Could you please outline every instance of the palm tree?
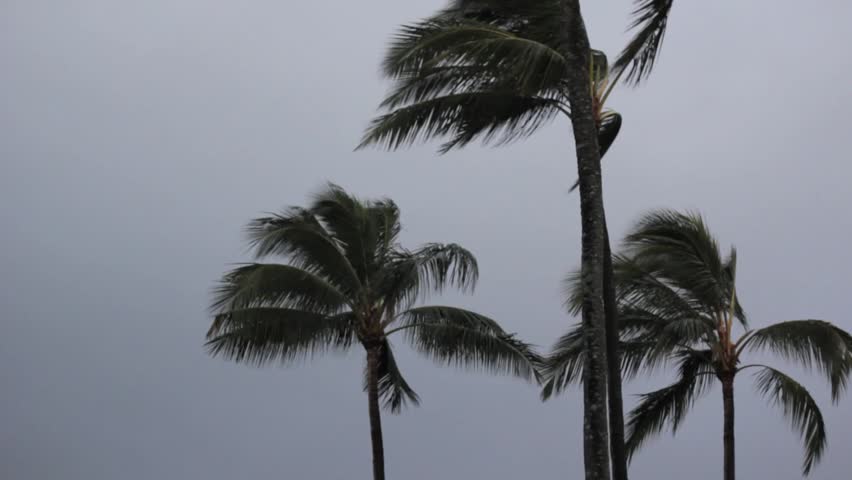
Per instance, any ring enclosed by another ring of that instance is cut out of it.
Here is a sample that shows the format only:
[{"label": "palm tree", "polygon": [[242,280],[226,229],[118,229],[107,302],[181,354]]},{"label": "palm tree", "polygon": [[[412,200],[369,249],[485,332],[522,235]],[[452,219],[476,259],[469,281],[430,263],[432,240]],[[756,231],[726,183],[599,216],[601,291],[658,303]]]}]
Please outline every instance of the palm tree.
[{"label": "palm tree", "polygon": [[[609,465],[605,446],[610,442],[615,480],[627,480],[618,359],[613,357],[617,336],[606,332],[605,324],[615,323],[615,313],[609,304],[613,294],[606,292],[611,272],[601,182],[600,160],[605,149],[601,144],[601,110],[595,105],[594,80],[590,78],[590,47],[578,0],[453,0],[449,8],[423,22],[404,27],[385,58],[385,74],[397,83],[382,105],[389,112],[374,121],[360,145],[383,144],[393,150],[422,138],[449,137],[441,148],[442,153],[463,146],[477,138],[504,143],[528,136],[559,113],[567,115],[572,123],[578,165],[582,224],[582,262],[587,284],[583,314],[589,351],[593,352],[584,384],[586,475],[587,479],[609,479]],[[639,30],[615,62],[615,84],[626,70],[628,82],[637,83],[650,73],[662,41],[672,0],[637,0],[632,28]],[[606,415],[600,405],[607,401],[607,386],[611,391],[609,398],[610,429],[614,438],[608,443]]]},{"label": "palm tree", "polygon": [[414,306],[426,294],[449,286],[472,292],[478,276],[477,262],[470,252],[455,244],[427,244],[415,250],[406,250],[397,243],[401,228],[398,208],[391,200],[361,201],[332,183],[314,197],[308,208],[293,207],[275,215],[253,220],[248,226],[249,243],[259,261],[278,254],[287,257],[288,263],[250,263],[225,274],[212,302],[214,319],[207,335],[209,352],[239,362],[261,366],[278,361],[287,365],[313,354],[350,348],[357,341],[366,351],[365,388],[368,397],[374,480],[384,480],[384,459],[379,401],[391,412],[398,412],[406,403],[419,404],[418,396],[404,379],[395,360],[389,337],[399,333],[417,350],[442,364],[470,366],[513,375],[529,380],[535,378],[536,357],[529,346],[503,330],[494,320],[477,313],[449,306]]},{"label": "palm tree", "polygon": [[[600,158],[614,141],[621,124],[621,116],[602,107],[611,89],[605,55],[599,52],[590,53],[576,1],[571,15],[565,16],[561,1],[540,2],[532,8],[524,2],[502,1],[459,1],[429,19],[402,28],[385,57],[384,72],[397,83],[381,105],[389,112],[374,120],[359,146],[378,144],[394,149],[425,138],[448,137],[440,149],[441,153],[465,146],[477,138],[502,144],[531,135],[543,124],[561,114],[568,116],[575,128],[583,220],[583,262],[589,284],[585,313],[590,351],[598,352],[589,367],[585,384],[587,462],[597,466],[587,472],[590,479],[609,479],[606,409],[596,408],[607,401],[607,378],[619,391],[609,399],[614,440],[612,446],[616,480],[626,480],[626,458],[623,447],[623,416],[620,398],[620,383],[616,360],[607,377],[602,289],[605,276],[603,258],[608,255],[600,182]],[[564,21],[570,21],[576,36],[569,44],[552,32],[562,32]]]},{"label": "palm tree", "polygon": [[[678,374],[677,381],[663,388],[640,396],[640,403],[629,414],[627,448],[630,456],[667,424],[676,431],[693,402],[718,380],[722,387],[723,413],[724,480],[735,479],[734,381],[744,371],[754,371],[756,389],[772,403],[779,406],[803,438],[805,454],[802,473],[808,474],[821,457],[826,443],[826,433],[821,411],[808,391],[791,377],[772,367],[762,364],[742,364],[747,354],[763,351],[775,354],[786,360],[819,369],[829,381],[833,400],[837,400],[845,388],[852,369],[852,335],[828,322],[820,320],[797,320],[780,322],[757,330],[750,329],[735,286],[737,262],[736,249],[724,257],[701,216],[663,210],[647,214],[626,238],[624,255],[615,257],[615,283],[620,314],[620,347],[624,375],[630,377],[643,369],[650,370],[673,362]],[[543,371],[545,396],[557,393],[573,382],[586,359],[582,342],[582,326],[577,326],[559,340]],[[582,285],[575,274],[568,278],[569,306],[575,312],[579,309]],[[737,325],[744,331],[738,338],[733,334]]]}]

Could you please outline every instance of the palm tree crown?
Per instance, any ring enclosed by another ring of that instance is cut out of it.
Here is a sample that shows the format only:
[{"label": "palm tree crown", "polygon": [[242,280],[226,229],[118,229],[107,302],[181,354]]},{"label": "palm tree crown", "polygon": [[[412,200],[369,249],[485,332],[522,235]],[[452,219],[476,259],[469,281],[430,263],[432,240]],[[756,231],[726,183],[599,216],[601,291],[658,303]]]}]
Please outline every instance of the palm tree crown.
[{"label": "palm tree crown", "polygon": [[[641,396],[639,404],[629,414],[627,449],[631,456],[648,439],[668,425],[676,431],[694,400],[708,391],[716,379],[733,389],[733,379],[746,370],[753,370],[756,389],[772,403],[779,406],[803,439],[805,451],[803,471],[806,475],[821,457],[826,444],[826,433],[822,415],[815,401],[803,386],[781,371],[763,364],[742,364],[747,353],[766,351],[807,367],[816,367],[829,382],[833,400],[837,400],[845,388],[852,369],[852,336],[829,322],[818,320],[797,320],[780,322],[761,329],[751,330],[735,287],[737,260],[736,249],[724,256],[701,216],[662,210],[647,214],[626,238],[624,254],[614,258],[614,280],[619,308],[620,353],[624,375],[629,378],[641,371],[674,364],[679,378],[672,384]],[[558,341],[543,371],[545,398],[558,393],[577,379],[584,362],[581,328],[576,327]],[[573,312],[580,308],[581,288],[576,273],[567,279],[568,305]],[[744,332],[738,336],[733,333],[738,327]],[[730,461],[733,468],[733,449]]]},{"label": "palm tree crown", "polygon": [[310,354],[349,348],[356,341],[368,347],[380,345],[382,352],[380,367],[382,395],[388,408],[396,412],[407,400],[417,404],[417,396],[398,371],[388,337],[395,332],[403,333],[413,347],[442,363],[467,365],[534,379],[533,356],[527,345],[505,332],[495,321],[483,315],[450,306],[414,306],[429,291],[439,292],[448,285],[472,292],[478,275],[477,262],[470,252],[455,244],[428,244],[416,250],[406,250],[397,243],[400,231],[399,210],[392,200],[362,202],[333,184],[317,195],[309,208],[293,207],[279,214],[254,220],[247,226],[250,244],[259,260],[278,254],[287,257],[289,263],[250,263],[226,273],[213,300],[214,320],[208,334],[209,353],[260,366],[275,361],[288,363]]},{"label": "palm tree crown", "polygon": [[[560,51],[552,30],[558,27],[546,13],[558,8],[558,2],[543,2],[534,9],[523,6],[525,2],[499,1],[478,2],[469,0],[454,2],[450,7],[420,22],[401,27],[384,59],[383,72],[396,83],[380,106],[388,112],[374,120],[365,134],[359,148],[376,143],[394,149],[423,139],[446,138],[440,149],[441,154],[478,139],[500,145],[527,137],[559,114],[571,116],[567,76],[569,65]],[[596,50],[590,59],[596,64],[590,69],[595,119],[599,127],[606,124],[607,132],[601,134],[601,153],[605,152],[614,140],[620,125],[620,116],[602,107],[615,81],[610,80],[606,56]]]}]

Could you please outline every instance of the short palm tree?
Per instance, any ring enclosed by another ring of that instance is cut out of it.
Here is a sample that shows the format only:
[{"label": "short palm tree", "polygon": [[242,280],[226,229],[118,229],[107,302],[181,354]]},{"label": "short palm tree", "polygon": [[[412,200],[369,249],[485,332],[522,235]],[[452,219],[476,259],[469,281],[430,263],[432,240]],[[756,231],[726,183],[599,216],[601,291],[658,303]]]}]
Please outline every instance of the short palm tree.
[{"label": "short palm tree", "polygon": [[380,411],[380,400],[391,412],[398,412],[407,401],[417,405],[419,398],[404,379],[396,363],[389,337],[400,334],[417,350],[443,364],[462,365],[515,375],[528,380],[535,378],[536,358],[530,347],[502,329],[494,320],[477,313],[449,306],[414,306],[426,294],[450,286],[472,292],[478,276],[477,262],[470,252],[455,244],[429,244],[412,251],[399,246],[400,221],[398,208],[391,200],[361,201],[332,184],[314,197],[308,208],[292,207],[279,214],[253,220],[248,227],[248,238],[258,260],[281,254],[289,263],[253,263],[239,267],[225,274],[213,300],[214,319],[207,335],[209,353],[258,366],[278,361],[287,364],[328,350],[345,350],[358,342],[366,351],[365,387],[368,397],[373,459],[374,480],[385,479]]},{"label": "short palm tree", "polygon": [[[754,371],[755,387],[772,403],[778,405],[803,437],[805,453],[803,471],[806,475],[821,457],[826,443],[826,432],[821,412],[810,393],[791,377],[772,367],[761,364],[743,364],[746,354],[767,351],[804,366],[818,368],[828,379],[834,401],[844,391],[852,368],[852,336],[829,322],[818,320],[797,320],[781,322],[751,331],[735,286],[737,258],[734,248],[725,258],[701,216],[663,210],[647,214],[626,238],[624,255],[615,257],[615,283],[619,307],[622,365],[625,376],[673,363],[679,376],[673,384],[641,396],[640,402],[629,415],[627,449],[630,456],[667,424],[676,431],[694,400],[708,391],[716,379],[721,384],[723,401],[724,480],[735,479],[734,418],[734,381],[743,372]],[[581,339],[583,329],[579,326],[560,339],[543,372],[545,397],[557,393],[575,380],[586,359]],[[569,306],[575,312],[579,307],[582,287],[574,275],[568,278]],[[744,332],[737,337],[733,334],[737,324]]]}]

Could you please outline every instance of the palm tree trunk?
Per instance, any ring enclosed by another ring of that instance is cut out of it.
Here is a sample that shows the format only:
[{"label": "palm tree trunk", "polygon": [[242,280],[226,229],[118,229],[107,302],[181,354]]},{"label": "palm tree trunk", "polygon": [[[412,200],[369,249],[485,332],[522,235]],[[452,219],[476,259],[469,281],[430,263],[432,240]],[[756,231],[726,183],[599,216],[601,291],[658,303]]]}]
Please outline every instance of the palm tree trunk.
[{"label": "palm tree trunk", "polygon": [[620,356],[618,350],[619,339],[618,324],[618,315],[613,278],[613,271],[611,247],[605,220],[604,223],[604,257],[603,280],[605,315],[606,345],[607,368],[610,439],[610,450],[612,465],[612,480],[628,480],[624,425],[622,387]]},{"label": "palm tree trunk", "polygon": [[381,417],[379,405],[378,382],[378,364],[381,346],[367,346],[367,387],[370,423],[372,448],[373,476],[374,480],[385,480],[384,466],[383,443],[381,424]]},{"label": "palm tree trunk", "polygon": [[575,142],[580,188],[582,235],[582,248],[581,263],[583,290],[582,322],[585,333],[584,343],[588,357],[584,375],[584,451],[586,480],[610,480],[607,411],[607,383],[603,288],[604,225],[600,157],[593,111],[589,73],[589,64],[590,47],[578,0],[562,0],[561,31],[562,35],[557,48],[570,63],[566,79],[571,107],[571,118]]},{"label": "palm tree trunk", "polygon": [[731,374],[726,374],[721,378],[723,394],[724,423],[723,432],[724,456],[724,480],[735,480],[735,448],[734,425],[734,376]]}]

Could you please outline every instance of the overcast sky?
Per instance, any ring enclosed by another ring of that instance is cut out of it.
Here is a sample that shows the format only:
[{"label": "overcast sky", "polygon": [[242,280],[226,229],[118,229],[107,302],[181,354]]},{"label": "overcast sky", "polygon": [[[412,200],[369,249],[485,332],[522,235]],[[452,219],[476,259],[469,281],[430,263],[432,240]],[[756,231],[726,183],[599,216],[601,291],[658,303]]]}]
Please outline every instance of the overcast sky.
[{"label": "overcast sky", "polygon": [[[383,48],[396,27],[444,6],[441,0],[322,2],[192,0],[76,1],[3,0],[0,4],[0,421],[0,477],[17,480],[282,479],[369,479],[371,470],[366,396],[361,391],[362,352],[316,359],[303,367],[256,369],[206,357],[203,348],[210,288],[229,264],[247,260],[241,227],[258,214],[303,202],[323,181],[332,180],[362,196],[390,195],[401,206],[406,246],[432,241],[459,242],[478,255],[482,279],[475,296],[437,299],[486,313],[531,342],[547,347],[574,321],[561,311],[560,279],[580,261],[578,197],[567,192],[577,175],[569,123],[562,118],[529,140],[500,149],[475,146],[439,158],[432,143],[396,153],[352,151],[386,88],[377,71]],[[722,243],[739,248],[739,293],[755,327],[786,319],[821,318],[851,330],[849,240],[852,228],[850,92],[852,3],[846,0],[676,1],[661,59],[647,87],[618,90],[609,103],[624,114],[624,127],[605,160],[606,207],[612,234],[620,237],[641,212],[657,207],[701,210]],[[401,364],[423,405],[384,419],[388,477],[409,480],[456,479],[580,478],[582,406],[577,390],[543,405],[534,387],[511,379],[438,367],[399,345]],[[721,393],[718,387],[696,405],[676,439],[667,433],[647,445],[631,466],[633,478],[720,478],[722,457]],[[800,479],[801,446],[780,413],[759,399],[746,374],[737,383],[737,467],[741,478]],[[830,448],[811,478],[836,480],[852,472],[852,397],[832,407],[822,379],[791,369],[815,394],[826,418]],[[583,2],[593,45],[614,56],[624,43],[631,1]],[[628,400],[666,380],[661,377],[626,384]]]}]

